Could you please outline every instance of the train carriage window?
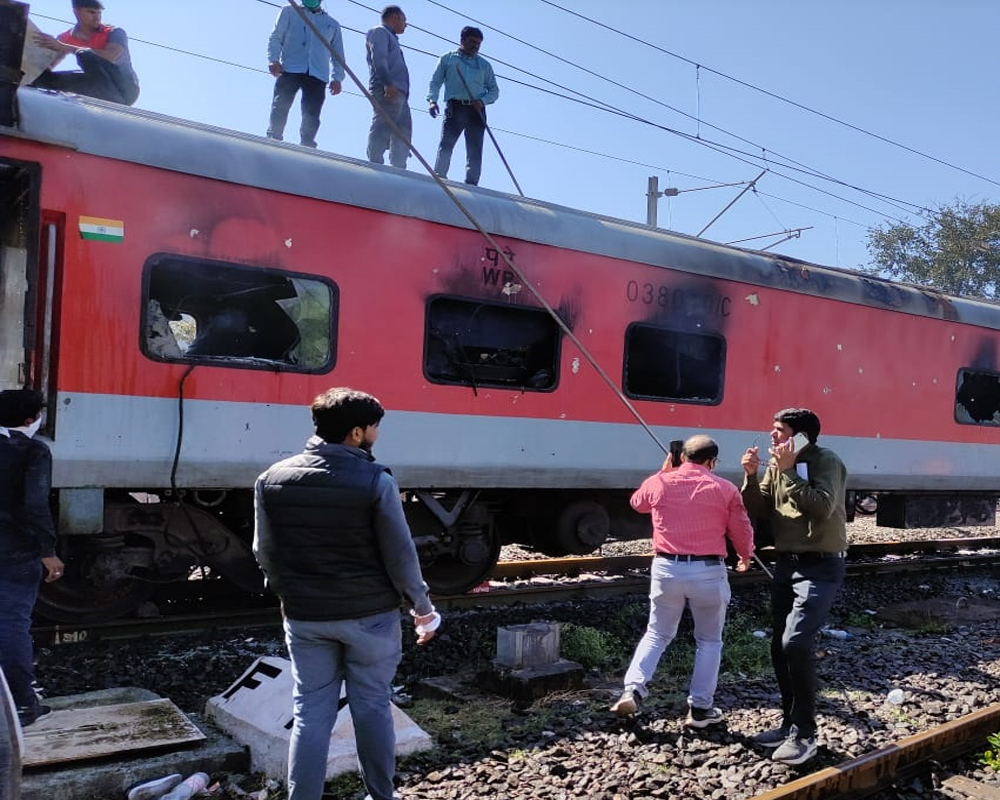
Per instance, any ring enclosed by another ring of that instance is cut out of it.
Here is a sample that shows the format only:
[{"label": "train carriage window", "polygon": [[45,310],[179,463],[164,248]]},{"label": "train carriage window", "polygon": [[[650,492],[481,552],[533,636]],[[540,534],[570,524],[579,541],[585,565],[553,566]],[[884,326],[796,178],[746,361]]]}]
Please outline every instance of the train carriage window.
[{"label": "train carriage window", "polygon": [[626,331],[623,386],[626,393],[630,398],[708,404],[719,404],[722,399],[726,348],[724,338],[718,335],[677,331],[635,322]]},{"label": "train carriage window", "polygon": [[426,314],[424,372],[428,379],[436,383],[513,388],[525,390],[548,391],[556,387],[559,354],[560,328],[548,313],[539,309],[444,296],[438,296],[429,301]]},{"label": "train carriage window", "polygon": [[145,355],[157,360],[222,364],[230,366],[301,372],[327,372],[334,366],[338,289],[329,279],[235,264],[158,253],[147,260],[144,273],[145,301],[142,317],[142,345]]},{"label": "train carriage window", "polygon": [[963,368],[958,371],[956,392],[955,415],[956,423],[989,426],[1000,426],[1000,374]]}]

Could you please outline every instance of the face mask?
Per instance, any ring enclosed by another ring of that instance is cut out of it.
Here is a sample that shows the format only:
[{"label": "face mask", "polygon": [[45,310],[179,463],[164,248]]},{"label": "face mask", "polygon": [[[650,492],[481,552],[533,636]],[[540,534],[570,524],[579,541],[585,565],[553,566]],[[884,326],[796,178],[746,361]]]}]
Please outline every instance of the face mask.
[{"label": "face mask", "polygon": [[317,9],[320,5],[321,0],[302,0],[302,4],[305,8],[310,9]]},{"label": "face mask", "polygon": [[22,429],[26,436],[33,438],[40,428],[43,420],[43,416],[39,416],[32,424]]}]

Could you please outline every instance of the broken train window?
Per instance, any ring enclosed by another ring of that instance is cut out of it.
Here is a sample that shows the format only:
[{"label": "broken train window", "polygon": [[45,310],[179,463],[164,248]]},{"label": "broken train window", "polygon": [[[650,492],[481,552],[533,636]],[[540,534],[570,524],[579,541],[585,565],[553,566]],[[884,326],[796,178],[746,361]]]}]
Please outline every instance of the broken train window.
[{"label": "broken train window", "polygon": [[558,376],[560,329],[547,311],[528,307],[443,296],[436,296],[428,302],[426,314],[424,372],[428,379],[436,383],[513,388],[526,390],[547,391],[555,388]]},{"label": "broken train window", "polygon": [[709,404],[718,404],[722,401],[726,350],[724,338],[715,334],[693,333],[666,329],[646,324],[634,323],[626,330],[623,384],[625,393],[631,398]]},{"label": "broken train window", "polygon": [[958,370],[955,409],[955,419],[957,423],[991,426],[1000,426],[1000,374],[963,368]]},{"label": "broken train window", "polygon": [[143,352],[153,360],[222,363],[231,366],[302,372],[324,372],[331,369],[335,360],[338,289],[329,279],[216,261],[157,253],[146,261],[144,276],[144,305],[141,324]]}]

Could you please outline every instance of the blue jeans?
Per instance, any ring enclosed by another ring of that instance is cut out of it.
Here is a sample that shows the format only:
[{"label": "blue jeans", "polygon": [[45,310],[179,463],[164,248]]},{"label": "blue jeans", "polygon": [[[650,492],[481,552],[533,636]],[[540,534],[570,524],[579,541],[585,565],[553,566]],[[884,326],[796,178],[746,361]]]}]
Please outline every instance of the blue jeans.
[{"label": "blue jeans", "polygon": [[646,685],[651,681],[662,654],[675,637],[685,606],[689,604],[693,618],[696,650],[688,703],[699,708],[712,708],[721,660],[722,635],[727,607],[731,594],[725,565],[700,562],[676,562],[656,556],[651,568],[650,613],[647,629],[639,643],[624,679],[625,688],[638,692],[644,698],[647,694]]},{"label": "blue jeans", "polygon": [[316,135],[320,126],[320,115],[325,99],[326,84],[322,80],[306,74],[283,72],[276,78],[269,125],[266,135],[270,138],[282,140],[289,111],[297,91],[301,90],[301,104],[300,142],[302,146],[317,148]]},{"label": "blue jeans", "polygon": [[409,153],[409,146],[392,130],[386,118],[391,119],[408,139],[412,139],[412,122],[407,96],[398,95],[392,100],[387,100],[384,96],[384,87],[379,86],[371,89],[379,105],[379,110],[374,113],[368,137],[367,154],[369,161],[380,164],[384,163],[385,150],[389,149],[389,161],[392,166],[401,169],[405,169]]},{"label": "blue jeans", "polygon": [[23,719],[32,719],[38,714],[39,702],[33,688],[34,672],[33,646],[30,632],[32,611],[36,600],[43,573],[43,566],[39,558],[12,564],[0,564],[0,666],[5,676],[16,707]]},{"label": "blue jeans", "polygon": [[842,557],[823,557],[815,553],[800,554],[796,557],[789,554],[778,553],[771,587],[772,609],[772,627],[771,656],[782,699],[783,726],[795,724],[801,736],[807,738],[816,734],[815,714],[817,683],[813,651],[815,638],[820,629],[826,624],[830,610],[844,579],[846,563]]},{"label": "blue jeans", "polygon": [[346,682],[346,693],[354,727],[360,773],[369,794],[375,800],[392,800],[395,769],[395,738],[391,710],[391,683],[401,658],[402,651],[400,613],[395,610],[359,619],[320,621],[285,620],[284,627],[294,683],[294,720],[289,749],[288,800],[319,800],[323,791],[331,733],[337,717],[342,684]]},{"label": "blue jeans", "polygon": [[453,149],[460,135],[464,132],[466,152],[466,171],[465,184],[477,185],[480,179],[483,146],[486,122],[485,109],[481,112],[473,106],[449,101],[442,126],[441,138],[434,168],[435,173],[442,177],[447,177],[450,166]]},{"label": "blue jeans", "polygon": [[139,88],[127,71],[107,60],[89,51],[85,50],[76,55],[81,71],[53,72],[47,69],[33,82],[32,86],[68,92],[100,99],[129,106],[135,103],[139,95]]}]

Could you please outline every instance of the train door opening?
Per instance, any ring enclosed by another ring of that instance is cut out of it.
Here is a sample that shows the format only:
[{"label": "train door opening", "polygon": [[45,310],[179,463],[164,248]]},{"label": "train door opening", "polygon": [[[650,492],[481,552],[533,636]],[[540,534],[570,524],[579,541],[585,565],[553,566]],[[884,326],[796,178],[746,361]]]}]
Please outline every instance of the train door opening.
[{"label": "train door opening", "polygon": [[41,378],[32,367],[38,363],[38,328],[39,276],[38,272],[39,214],[38,196],[40,169],[37,164],[0,159],[0,389],[25,388],[42,388],[39,384]]}]

